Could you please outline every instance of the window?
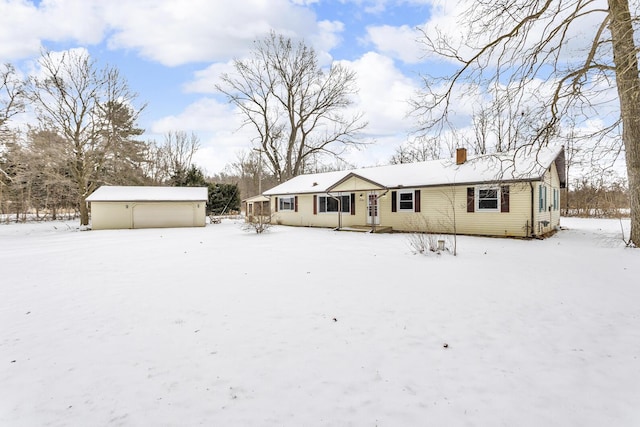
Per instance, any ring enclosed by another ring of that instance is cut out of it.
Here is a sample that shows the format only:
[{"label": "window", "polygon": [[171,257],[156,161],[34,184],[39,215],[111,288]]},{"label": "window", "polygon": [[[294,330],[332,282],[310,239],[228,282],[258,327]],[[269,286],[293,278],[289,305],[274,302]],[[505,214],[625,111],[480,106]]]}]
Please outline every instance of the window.
[{"label": "window", "polygon": [[543,212],[547,210],[547,190],[546,186],[540,184],[539,189],[539,212]]},{"label": "window", "polygon": [[421,190],[417,189],[418,190],[407,190],[391,191],[391,212],[421,212]]},{"label": "window", "polygon": [[499,211],[499,188],[495,187],[490,188],[479,188],[477,192],[477,205],[478,211]]},{"label": "window", "polygon": [[398,211],[414,211],[414,191],[398,191]]},{"label": "window", "polygon": [[292,195],[291,197],[280,197],[278,201],[279,203],[279,207],[278,205],[279,210],[284,211],[294,211],[295,209],[295,199]]},{"label": "window", "polygon": [[335,198],[330,196],[318,196],[318,212],[323,213],[339,212],[339,204],[337,199],[340,199],[341,212],[346,213],[351,213],[351,207],[350,203],[351,197],[348,195],[344,195],[340,196],[336,196]]},{"label": "window", "polygon": [[553,210],[556,211],[559,209],[559,199],[560,193],[559,189],[554,188],[553,191]]},{"label": "window", "polygon": [[477,211],[482,212],[491,212],[510,213],[510,185],[504,185],[499,187],[480,186],[474,187],[467,187],[466,196],[466,211],[472,213]]}]

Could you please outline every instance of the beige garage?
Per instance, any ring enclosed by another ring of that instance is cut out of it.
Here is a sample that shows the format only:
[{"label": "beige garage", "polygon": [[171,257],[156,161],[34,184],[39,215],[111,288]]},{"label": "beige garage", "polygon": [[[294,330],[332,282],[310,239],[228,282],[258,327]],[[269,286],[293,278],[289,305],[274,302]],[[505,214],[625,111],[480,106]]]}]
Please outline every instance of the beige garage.
[{"label": "beige garage", "polygon": [[91,214],[91,225],[94,230],[105,229],[187,227],[205,226],[207,191],[207,187],[164,187],[142,186],[102,186],[86,199],[90,204]]}]

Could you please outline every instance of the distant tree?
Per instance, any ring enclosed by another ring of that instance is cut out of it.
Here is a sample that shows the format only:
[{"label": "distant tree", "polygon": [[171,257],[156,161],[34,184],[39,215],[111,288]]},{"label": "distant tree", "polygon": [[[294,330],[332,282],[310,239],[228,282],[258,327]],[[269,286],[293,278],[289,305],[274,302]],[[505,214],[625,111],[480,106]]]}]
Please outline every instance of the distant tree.
[{"label": "distant tree", "polygon": [[280,183],[305,172],[305,160],[316,154],[338,157],[349,147],[357,147],[363,144],[356,136],[366,125],[360,113],[350,117],[343,115],[343,111],[353,104],[353,96],[357,93],[355,73],[338,64],[334,64],[326,71],[319,66],[316,52],[303,42],[296,44],[290,39],[272,32],[269,36],[256,42],[249,59],[233,61],[235,73],[221,75],[222,82],[216,86],[217,90],[226,95],[230,103],[238,107],[245,119],[245,124],[253,127],[257,134],[256,140],[257,148],[263,155],[267,166]]},{"label": "distant tree", "polygon": [[132,108],[125,113],[126,120],[122,120],[123,105],[131,106],[136,97],[130,90],[125,80],[116,68],[111,67],[99,68],[86,52],[79,50],[73,50],[58,54],[44,52],[39,60],[40,72],[30,79],[28,90],[28,97],[35,109],[41,127],[56,133],[64,143],[62,150],[68,161],[70,174],[77,191],[81,225],[88,225],[89,213],[85,200],[103,181],[104,169],[111,159],[119,144],[130,136],[139,135],[139,130],[133,124],[140,111]]},{"label": "distant tree", "polygon": [[105,148],[105,156],[100,175],[100,181],[110,185],[142,185],[146,184],[143,165],[148,161],[145,157],[146,153],[146,144],[137,138],[143,134],[144,130],[137,127],[138,112],[134,111],[131,107],[117,100],[111,100],[99,106],[98,112],[104,124],[100,134]]},{"label": "distant tree", "polygon": [[240,199],[238,186],[235,184],[217,184],[209,183],[208,194],[209,196],[207,209],[209,214],[218,215],[225,214],[233,211],[238,212],[240,209]]},{"label": "distant tree", "polygon": [[29,167],[28,173],[32,176],[32,199],[31,203],[36,212],[44,211],[54,219],[58,218],[58,212],[62,210],[77,212],[76,205],[78,197],[70,169],[69,160],[64,154],[65,142],[57,133],[40,129],[31,129],[27,135],[25,150],[28,159]]},{"label": "distant tree", "polygon": [[[0,67],[0,156],[2,156],[5,147],[14,137],[13,131],[8,126],[9,122],[12,117],[24,110],[24,83],[19,78],[14,67],[10,64],[5,64]],[[0,187],[4,182],[10,178],[0,164]]]},{"label": "distant tree", "polygon": [[170,184],[173,186],[200,187],[204,187],[208,186],[208,183],[201,169],[200,169],[195,165],[191,165],[188,170],[184,171],[180,168],[175,175],[170,178]]},{"label": "distant tree", "polygon": [[418,139],[404,143],[397,147],[390,160],[390,164],[399,164],[419,162],[437,159],[440,158],[442,145],[441,147],[439,138],[418,138]]},{"label": "distant tree", "polygon": [[164,158],[169,176],[175,176],[186,173],[192,165],[193,157],[200,146],[200,141],[198,136],[194,133],[188,134],[184,131],[170,131],[165,134],[162,149],[164,152]]}]

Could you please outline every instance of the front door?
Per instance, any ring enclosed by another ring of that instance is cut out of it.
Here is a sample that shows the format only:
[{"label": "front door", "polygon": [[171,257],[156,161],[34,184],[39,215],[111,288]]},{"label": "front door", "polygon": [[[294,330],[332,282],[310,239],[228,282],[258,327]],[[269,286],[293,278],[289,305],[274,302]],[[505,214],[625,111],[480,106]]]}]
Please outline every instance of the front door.
[{"label": "front door", "polygon": [[368,194],[367,213],[367,225],[379,225],[380,223],[378,201],[378,197],[377,193],[373,192]]}]

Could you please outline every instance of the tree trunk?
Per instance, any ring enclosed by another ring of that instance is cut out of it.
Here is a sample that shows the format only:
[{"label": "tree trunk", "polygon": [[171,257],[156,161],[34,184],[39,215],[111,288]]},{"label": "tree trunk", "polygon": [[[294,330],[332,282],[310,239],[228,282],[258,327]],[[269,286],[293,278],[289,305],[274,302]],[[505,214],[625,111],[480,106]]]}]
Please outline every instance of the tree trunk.
[{"label": "tree trunk", "polygon": [[625,149],[631,212],[631,227],[630,242],[637,247],[640,246],[640,80],[634,35],[628,0],[608,0],[611,24],[612,43],[623,130],[622,137]]},{"label": "tree trunk", "polygon": [[81,226],[85,226],[89,224],[89,213],[87,203],[85,200],[85,197],[81,197],[80,200],[80,204],[79,208],[80,214],[80,224]]}]

